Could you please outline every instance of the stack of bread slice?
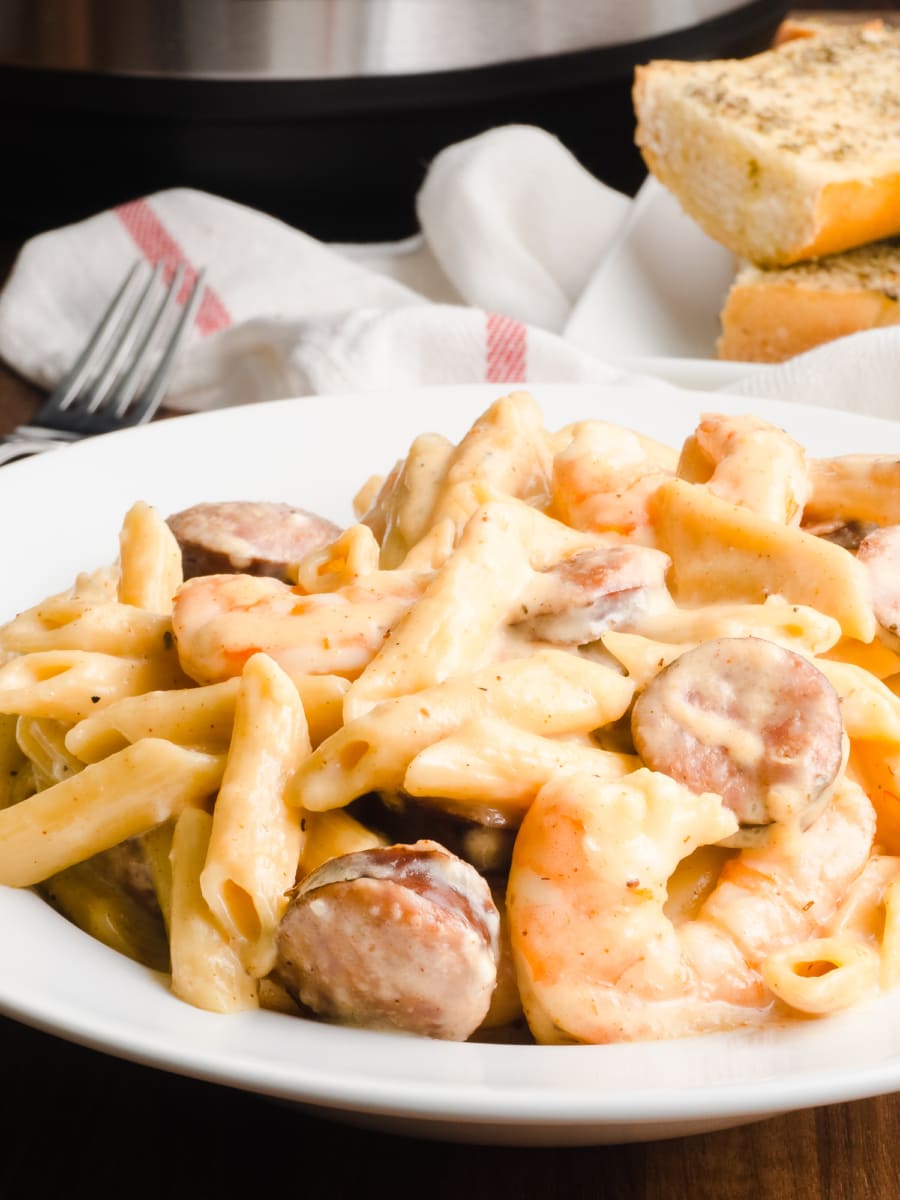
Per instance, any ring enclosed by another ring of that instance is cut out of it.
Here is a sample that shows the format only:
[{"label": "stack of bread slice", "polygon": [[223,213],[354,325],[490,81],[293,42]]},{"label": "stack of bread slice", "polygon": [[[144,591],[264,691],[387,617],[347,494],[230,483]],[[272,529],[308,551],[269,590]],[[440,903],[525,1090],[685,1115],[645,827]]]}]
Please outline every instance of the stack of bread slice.
[{"label": "stack of bread slice", "polygon": [[870,22],[854,24],[801,24],[785,27],[772,48],[745,59],[693,62],[657,60],[636,68],[634,91],[637,142],[647,166],[705,232],[736,255],[736,276],[721,311],[721,334],[715,351],[722,359],[767,362],[782,361],[823,342],[864,329],[900,322],[900,28]]}]

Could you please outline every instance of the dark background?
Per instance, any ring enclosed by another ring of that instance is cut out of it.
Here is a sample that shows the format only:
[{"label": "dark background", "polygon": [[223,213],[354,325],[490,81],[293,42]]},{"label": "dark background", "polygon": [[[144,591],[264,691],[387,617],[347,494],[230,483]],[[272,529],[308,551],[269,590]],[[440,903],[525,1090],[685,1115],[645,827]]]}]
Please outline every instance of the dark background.
[{"label": "dark background", "polygon": [[645,173],[634,144],[630,89],[635,63],[653,58],[725,57],[763,49],[789,5],[753,0],[727,16],[654,40],[469,71],[349,80],[259,82],[130,78],[88,73],[0,69],[0,157],[15,166],[14,185],[0,189],[0,228],[21,238],[126,200],[172,186],[192,186],[247,203],[325,240],[369,241],[402,237],[416,230],[414,196],[431,159],[441,148],[492,127],[513,122],[539,125],[555,133],[588,169],[615,188],[634,193]]}]

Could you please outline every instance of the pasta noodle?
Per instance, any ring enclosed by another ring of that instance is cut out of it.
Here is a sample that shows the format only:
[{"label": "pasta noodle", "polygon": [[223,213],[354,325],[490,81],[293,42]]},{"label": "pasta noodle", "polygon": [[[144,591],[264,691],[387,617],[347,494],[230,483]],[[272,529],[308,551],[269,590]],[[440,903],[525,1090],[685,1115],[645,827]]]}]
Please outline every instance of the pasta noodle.
[{"label": "pasta noodle", "polygon": [[0,631],[0,646],[16,654],[44,651],[82,650],[134,658],[146,658],[172,650],[171,620],[167,616],[143,611],[115,601],[104,601],[63,615],[57,611],[51,613],[38,607],[21,614]]},{"label": "pasta noodle", "polygon": [[[460,537],[458,549],[433,578],[419,600],[391,632],[391,636],[351,686],[345,702],[345,717],[358,716],[374,703],[393,696],[409,694],[466,671],[483,660],[490,640],[497,635],[536,568],[591,544],[589,540],[542,516],[526,505],[505,503],[480,506]],[[499,575],[505,582],[500,590],[492,582]]]},{"label": "pasta noodle", "polygon": [[244,968],[236,951],[215,920],[202,895],[200,878],[205,862],[211,834],[212,817],[201,809],[184,809],[176,822],[172,844],[172,884],[170,938],[173,993],[195,1006],[214,1012],[229,1013],[258,1007],[258,988],[255,980]]},{"label": "pasta noodle", "polygon": [[808,505],[809,518],[813,521],[823,518],[845,521],[870,521],[880,525],[890,525],[900,522],[900,464],[895,456],[886,457],[848,454],[837,458],[813,459],[810,464],[810,477],[812,492]]},{"label": "pasta noodle", "polygon": [[879,956],[874,948],[862,942],[831,937],[796,944],[769,957],[762,965],[764,980],[779,999],[801,1012],[819,1014],[834,1012],[848,1008],[875,994],[879,980]]},{"label": "pasta noodle", "polygon": [[181,552],[174,535],[155,509],[143,502],[138,502],[126,514],[120,536],[120,575],[118,585],[118,598],[121,603],[154,612],[165,613],[171,611],[173,597],[183,578]]},{"label": "pasta noodle", "polygon": [[[418,936],[454,981],[468,977],[457,956],[486,954],[491,985],[475,1035],[509,1027],[516,1040],[592,1042],[672,1036],[836,1013],[900,988],[900,585],[896,621],[875,602],[892,567],[854,549],[867,524],[900,525],[895,459],[864,454],[817,460],[784,431],[756,417],[706,413],[677,447],[591,417],[550,430],[533,396],[519,390],[495,399],[456,443],[441,433],[420,432],[405,456],[358,487],[352,524],[275,578],[236,573],[183,578],[181,549],[166,519],[141,498],[124,514],[114,562],[82,571],[68,589],[40,600],[0,627],[0,885],[35,888],[65,917],[114,949],[168,975],[175,996],[212,1013],[264,1009],[375,1024],[365,1010],[339,1007],[374,962],[400,964],[384,985],[397,1012],[417,1010],[405,991],[420,966]],[[291,919],[305,905],[328,927],[317,957],[300,964],[319,987],[338,961],[342,995],[317,1009],[286,967]],[[463,868],[474,870],[481,891],[467,891]],[[354,944],[340,942],[344,917]]]},{"label": "pasta noodle", "polygon": [[673,559],[673,591],[678,601],[686,606],[709,604],[726,599],[758,602],[775,593],[790,602],[814,607],[837,620],[846,635],[868,643],[877,632],[867,582],[861,564],[841,548],[792,526],[779,525],[676,478],[661,485],[653,501],[660,544]]},{"label": "pasta noodle", "polygon": [[454,733],[419,751],[411,760],[402,781],[403,791],[417,797],[441,796],[451,810],[465,816],[467,809],[488,805],[492,810],[520,816],[552,775],[561,769],[582,767],[596,775],[614,778],[627,774],[639,764],[636,757],[607,751],[592,745],[543,736],[517,727],[511,721],[488,717],[465,723]]},{"label": "pasta noodle", "polygon": [[432,515],[443,487],[455,448],[449,440],[441,435],[423,434],[414,440],[406,457],[387,481],[382,482],[369,503],[361,504],[357,510],[378,532],[380,566],[390,569],[399,566],[412,548],[426,535],[433,524]]},{"label": "pasta noodle", "polygon": [[67,726],[63,723],[44,718],[33,718],[19,716],[16,726],[16,741],[30,762],[35,778],[42,789],[80,772],[85,764],[68,751],[65,744]]},{"label": "pasta noodle", "polygon": [[[93,762],[143,737],[160,737],[179,744],[215,753],[226,752],[232,735],[239,680],[235,677],[216,684],[185,689],[159,690],[122,698],[77,722],[65,735],[66,748],[84,762]],[[337,676],[301,675],[292,680],[304,707],[312,741],[316,745],[340,726],[343,700],[348,686],[347,681]]]},{"label": "pasta noodle", "polygon": [[543,650],[526,659],[511,660],[412,694],[385,701],[346,724],[298,766],[290,793],[293,802],[315,812],[341,806],[370,790],[398,788],[414,755],[476,714],[505,716],[525,729],[549,735],[586,732],[619,717],[625,711],[634,691],[631,682],[604,666],[576,658],[559,651]]},{"label": "pasta noodle", "polygon": [[38,883],[50,875],[146,831],[190,805],[204,804],[217,791],[223,768],[222,758],[184,749],[159,739],[145,739],[114,755],[3,810],[0,814],[0,883],[21,887]]},{"label": "pasta noodle", "polygon": [[232,738],[214,811],[208,849],[199,881],[203,897],[251,973],[257,976],[267,974],[273,965],[275,932],[285,906],[285,895],[294,882],[303,842],[299,814],[285,803],[286,784],[297,766],[311,750],[303,705],[289,677],[270,659],[260,653],[248,660],[241,677]]},{"label": "pasta noodle", "polygon": [[484,488],[494,489],[509,496],[526,500],[548,495],[551,463],[550,449],[539,407],[528,392],[517,392],[499,399],[478,418],[452,455],[442,485],[431,512],[430,523],[435,525],[448,518],[460,530],[480,504]]},{"label": "pasta noodle", "polygon": [[[14,803],[24,795],[29,787],[33,789],[33,776],[29,761],[19,745],[16,735],[18,719],[15,715],[0,715],[0,810]],[[24,792],[22,782],[27,775]]]},{"label": "pasta noodle", "polygon": [[173,686],[183,679],[178,664],[169,657],[157,659],[129,659],[91,651],[63,650],[37,652],[13,659],[0,668],[0,712],[15,713],[33,717],[47,717],[73,723],[115,700]]},{"label": "pasta noodle", "polygon": [[883,990],[890,991],[900,986],[900,879],[895,878],[888,887],[884,902],[885,914],[882,938],[882,957],[881,982]]},{"label": "pasta noodle", "polygon": [[41,885],[40,892],[56,908],[88,934],[117,952],[161,972],[169,971],[169,947],[165,927],[159,915],[121,884],[121,880],[102,854],[52,876]]}]

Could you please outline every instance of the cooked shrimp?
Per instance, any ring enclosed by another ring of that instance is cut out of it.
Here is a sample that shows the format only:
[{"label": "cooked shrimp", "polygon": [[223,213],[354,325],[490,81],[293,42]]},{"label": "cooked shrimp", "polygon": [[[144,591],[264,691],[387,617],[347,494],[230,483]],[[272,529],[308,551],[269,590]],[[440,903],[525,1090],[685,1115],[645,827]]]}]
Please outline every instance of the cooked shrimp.
[{"label": "cooked shrimp", "polygon": [[871,803],[860,785],[843,778],[835,789],[821,815],[803,832],[782,826],[767,845],[746,849],[724,866],[716,886],[704,904],[703,915],[725,929],[749,961],[756,963],[773,950],[809,938],[814,932],[827,927],[851,885],[868,865],[875,834],[875,813]]},{"label": "cooked shrimp", "polygon": [[775,1002],[762,977],[762,964],[770,953],[820,930],[868,859],[874,828],[871,806],[858,785],[842,780],[827,811],[804,833],[793,828],[761,852],[740,851],[694,916],[677,925],[665,912],[667,882],[680,861],[701,846],[719,842],[734,832],[737,819],[713,793],[695,794],[666,776],[642,768],[621,780],[601,781],[584,772],[562,773],[544,787],[526,814],[516,839],[506,896],[510,934],[524,1011],[537,1041],[597,1043],[664,1038],[758,1024],[765,1020]]},{"label": "cooked shrimp", "polygon": [[575,423],[566,431],[571,440],[554,456],[551,481],[551,514],[577,529],[596,532],[609,532],[651,545],[654,541],[648,506],[650,498],[661,483],[672,475],[675,463],[670,450],[636,433],[599,420]]},{"label": "cooked shrimp", "polygon": [[186,582],[176,594],[172,618],[180,663],[186,674],[199,683],[214,683],[239,674],[246,660],[256,651],[265,651],[290,673],[333,674],[354,679],[375,655],[394,624],[421,595],[427,576],[405,571],[376,572],[332,592],[306,595],[277,579],[236,574],[200,576]]},{"label": "cooked shrimp", "polygon": [[782,430],[759,418],[713,414],[704,417],[682,448],[678,473],[693,482],[704,483],[719,498],[748,508],[760,515],[784,524],[798,524],[812,491],[810,473],[803,448]]}]

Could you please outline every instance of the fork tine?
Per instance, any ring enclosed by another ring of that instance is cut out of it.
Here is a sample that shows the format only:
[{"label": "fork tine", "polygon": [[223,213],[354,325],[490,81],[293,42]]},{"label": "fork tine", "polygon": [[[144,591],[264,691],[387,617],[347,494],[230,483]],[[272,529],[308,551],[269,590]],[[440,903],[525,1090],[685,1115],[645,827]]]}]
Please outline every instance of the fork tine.
[{"label": "fork tine", "polygon": [[[164,267],[159,263],[136,301],[132,296],[144,262],[135,262],[81,353],[51,396],[41,405],[31,419],[0,440],[0,464],[86,437],[148,422],[164,398],[168,379],[180,348],[193,323],[205,290],[205,269],[196,274],[189,296],[176,320],[176,306],[190,268],[180,263],[162,299],[152,296]],[[141,379],[152,369],[149,379],[142,385]]]},{"label": "fork tine", "polygon": [[198,271],[191,294],[183,306],[179,319],[157,366],[153,374],[136,402],[129,410],[129,417],[133,423],[142,423],[150,419],[163,399],[167,383],[179,349],[192,324],[204,292],[206,272],[205,268]]},{"label": "fork tine", "polygon": [[150,352],[160,330],[164,328],[181,292],[186,272],[186,264],[180,263],[165,294],[163,301],[159,306],[153,319],[149,321],[140,344],[134,352],[130,366],[107,399],[106,404],[108,411],[117,417],[123,416],[137,391],[142,375],[145,374]]},{"label": "fork tine", "polygon": [[114,345],[96,378],[84,389],[79,397],[79,409],[82,414],[94,413],[104,400],[129,356],[136,341],[141,338],[151,316],[155,290],[163,270],[163,264],[157,263],[138,300],[119,327]]},{"label": "fork tine", "polygon": [[101,359],[113,330],[120,320],[143,264],[137,259],[105,311],[84,349],[60,381],[54,391],[42,407],[57,411],[66,409],[77,394],[83,382]]}]

